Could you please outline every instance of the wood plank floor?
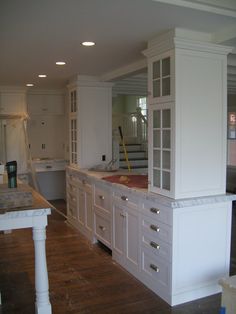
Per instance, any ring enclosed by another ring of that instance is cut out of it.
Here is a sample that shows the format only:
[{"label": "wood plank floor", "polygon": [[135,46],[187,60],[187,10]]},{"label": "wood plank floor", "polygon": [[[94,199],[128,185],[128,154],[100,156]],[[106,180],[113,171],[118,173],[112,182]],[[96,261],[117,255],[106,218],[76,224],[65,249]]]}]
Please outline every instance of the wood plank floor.
[{"label": "wood plank floor", "polygon": [[[113,261],[109,251],[98,244],[92,245],[79,233],[65,223],[64,217],[55,212],[49,217],[49,225],[47,229],[47,257],[50,286],[50,298],[54,314],[94,314],[98,313],[121,314],[140,313],[155,314],[219,314],[220,304],[220,294],[184,304],[172,308]],[[0,314],[34,314],[34,251],[31,231],[25,229],[14,231],[10,234],[0,234],[0,289],[2,293],[2,306],[0,306]]]}]

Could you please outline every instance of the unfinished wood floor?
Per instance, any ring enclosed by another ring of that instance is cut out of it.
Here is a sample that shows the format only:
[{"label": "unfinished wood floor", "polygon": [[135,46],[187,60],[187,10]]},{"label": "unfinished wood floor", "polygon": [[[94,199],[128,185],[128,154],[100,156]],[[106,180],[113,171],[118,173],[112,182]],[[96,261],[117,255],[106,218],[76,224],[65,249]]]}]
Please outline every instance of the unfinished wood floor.
[{"label": "unfinished wood floor", "polygon": [[[54,314],[94,314],[98,313],[109,314],[151,313],[170,314],[218,314],[220,307],[220,294],[184,304],[172,308],[113,261],[109,252],[99,245],[92,245],[80,234],[65,223],[62,216],[53,210],[53,214],[49,218],[49,225],[47,229],[47,257],[50,288],[50,299]],[[0,306],[0,314],[34,314],[34,251],[31,230],[25,229],[14,231],[10,234],[0,234],[0,289],[2,293],[2,306]]]}]

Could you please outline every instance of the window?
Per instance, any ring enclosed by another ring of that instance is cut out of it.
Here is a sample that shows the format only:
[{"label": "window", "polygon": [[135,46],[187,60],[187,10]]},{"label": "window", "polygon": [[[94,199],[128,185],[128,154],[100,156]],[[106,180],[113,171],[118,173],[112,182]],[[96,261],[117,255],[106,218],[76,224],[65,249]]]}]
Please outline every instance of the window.
[{"label": "window", "polygon": [[137,108],[138,106],[141,110],[142,115],[146,117],[147,117],[147,98],[145,97],[142,97],[138,98]]}]

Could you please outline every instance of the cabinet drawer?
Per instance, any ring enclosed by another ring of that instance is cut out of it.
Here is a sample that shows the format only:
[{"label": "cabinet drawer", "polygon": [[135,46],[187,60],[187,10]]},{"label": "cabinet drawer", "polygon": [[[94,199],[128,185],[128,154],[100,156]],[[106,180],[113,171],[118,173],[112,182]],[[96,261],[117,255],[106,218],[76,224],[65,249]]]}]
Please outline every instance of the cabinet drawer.
[{"label": "cabinet drawer", "polygon": [[160,286],[165,289],[170,289],[171,269],[171,264],[166,262],[166,261],[153,255],[148,253],[145,249],[142,249],[141,254],[141,272],[146,281],[149,282],[151,281],[154,285],[155,286]]},{"label": "cabinet drawer", "polygon": [[114,200],[115,202],[119,202],[119,204],[135,209],[137,208],[139,203],[139,199],[138,197],[131,194],[127,191],[115,190],[114,193]]},{"label": "cabinet drawer", "polygon": [[96,211],[95,212],[94,216],[95,222],[94,221],[95,229],[95,237],[99,240],[104,244],[110,248],[111,248],[111,223],[110,219],[107,219],[101,215]]},{"label": "cabinet drawer", "polygon": [[102,187],[95,185],[94,200],[94,205],[102,209],[106,212],[111,212],[111,192],[110,190],[103,187]]},{"label": "cabinet drawer", "polygon": [[170,208],[163,206],[151,201],[147,201],[143,202],[143,212],[146,216],[147,215],[153,219],[158,219],[158,220],[167,224],[172,225],[172,211]]},{"label": "cabinet drawer", "polygon": [[159,239],[171,244],[172,242],[172,228],[168,225],[164,224],[161,222],[157,220],[154,220],[149,217],[142,215],[141,220],[142,230],[145,234],[146,233],[150,234],[158,240]]},{"label": "cabinet drawer", "polygon": [[169,262],[171,262],[171,256],[172,258],[171,249],[172,249],[170,244],[167,243],[162,241],[161,239],[154,236],[148,233],[143,232],[141,238],[143,248],[144,247],[150,252],[155,255],[160,257],[163,258]]}]

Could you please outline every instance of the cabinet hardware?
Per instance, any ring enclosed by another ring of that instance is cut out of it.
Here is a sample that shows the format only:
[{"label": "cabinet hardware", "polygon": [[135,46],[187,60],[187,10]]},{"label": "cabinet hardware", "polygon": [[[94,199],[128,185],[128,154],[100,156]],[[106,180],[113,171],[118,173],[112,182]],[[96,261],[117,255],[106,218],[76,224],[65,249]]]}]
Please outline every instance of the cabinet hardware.
[{"label": "cabinet hardware", "polygon": [[128,201],[128,197],[123,195],[121,197],[122,200],[127,201]]},{"label": "cabinet hardware", "polygon": [[150,210],[151,212],[156,214],[160,214],[160,210],[156,208],[152,208],[154,207],[150,208]]},{"label": "cabinet hardware", "polygon": [[150,264],[150,268],[156,272],[159,272],[159,268],[155,265],[154,264]]},{"label": "cabinet hardware", "polygon": [[83,179],[82,182],[83,186],[84,185],[86,184],[86,180]]},{"label": "cabinet hardware", "polygon": [[51,169],[53,167],[50,165],[46,165],[47,170],[48,169]]},{"label": "cabinet hardware", "polygon": [[154,231],[159,232],[160,230],[161,229],[157,226],[155,225],[150,225],[150,229],[152,229]]},{"label": "cabinet hardware", "polygon": [[106,198],[102,195],[99,195],[99,197],[102,201],[103,200]]},{"label": "cabinet hardware", "polygon": [[120,216],[124,218],[126,218],[126,215],[122,213],[120,213]]},{"label": "cabinet hardware", "polygon": [[99,228],[103,231],[105,231],[107,229],[103,226],[99,225]]},{"label": "cabinet hardware", "polygon": [[151,246],[156,249],[160,249],[160,248],[159,244],[158,244],[153,241],[151,241],[150,243],[150,247]]}]

